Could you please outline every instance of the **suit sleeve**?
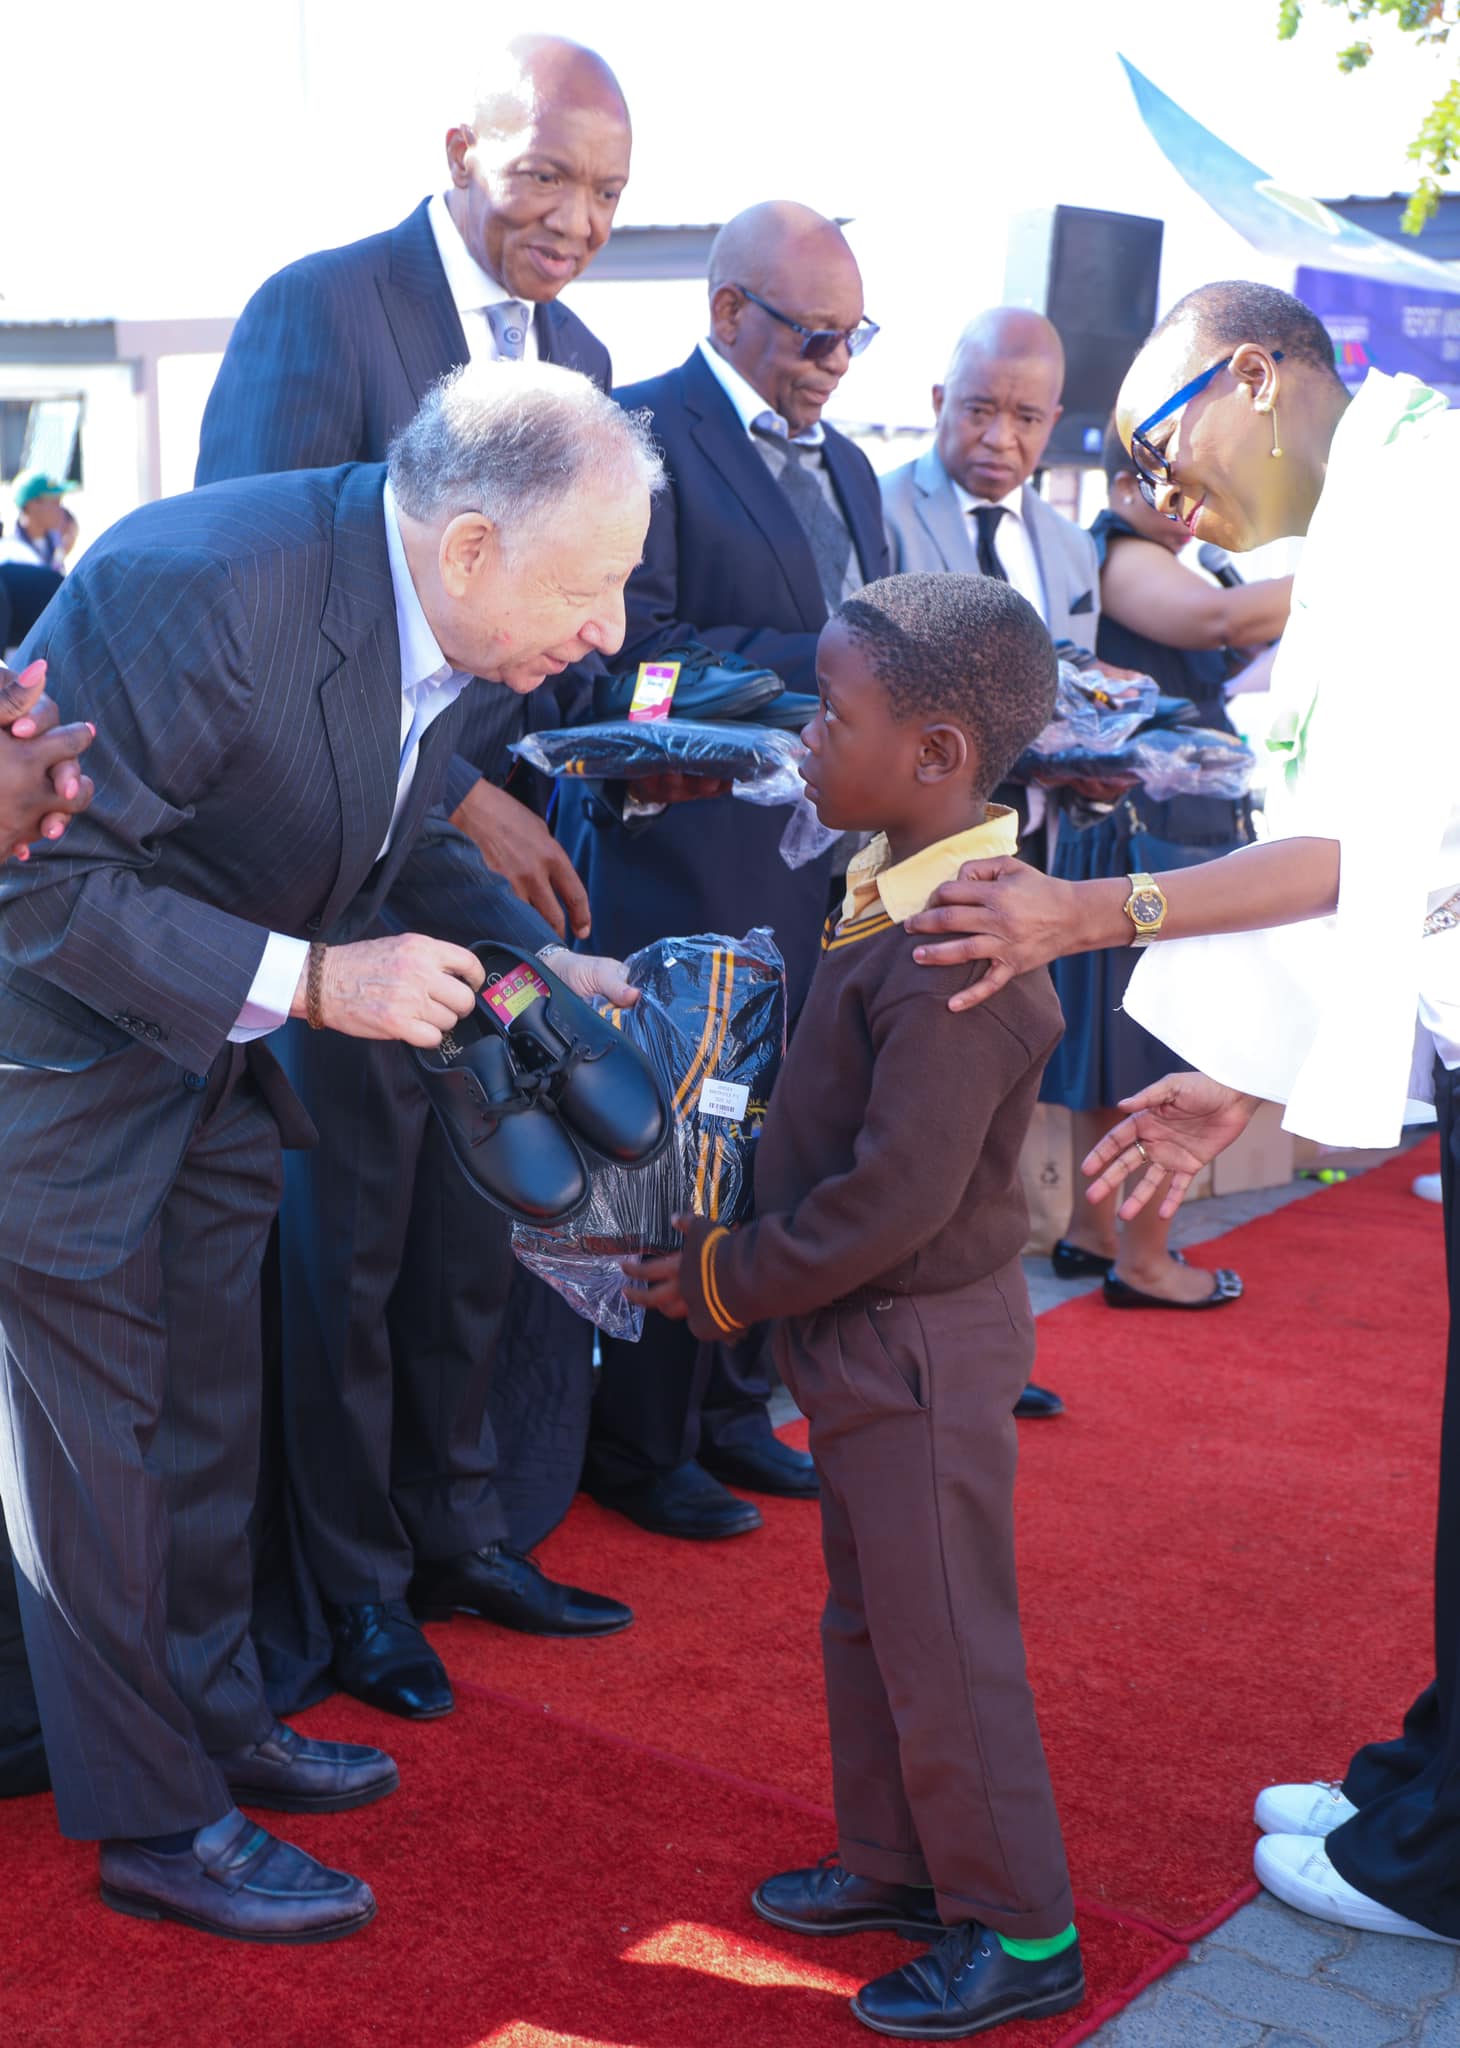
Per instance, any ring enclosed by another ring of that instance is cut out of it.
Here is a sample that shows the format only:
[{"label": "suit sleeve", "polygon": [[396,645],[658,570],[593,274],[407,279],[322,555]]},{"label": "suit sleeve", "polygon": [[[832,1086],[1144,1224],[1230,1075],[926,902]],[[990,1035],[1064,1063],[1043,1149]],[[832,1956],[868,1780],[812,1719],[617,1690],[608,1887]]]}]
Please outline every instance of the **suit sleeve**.
[{"label": "suit sleeve", "polygon": [[218,480],[312,467],[330,467],[365,457],[361,375],[352,323],[339,317],[320,281],[298,267],[269,279],[247,304],[232,334],[205,410],[194,484],[201,486]]},{"label": "suit sleeve", "polygon": [[680,615],[679,531],[677,487],[671,482],[654,499],[642,563],[629,581],[625,645],[618,666],[627,667],[679,645],[696,640],[714,648],[734,651],[775,671],[791,689],[814,690],[816,634],[805,632],[790,633],[743,623],[707,628]]},{"label": "suit sleeve", "polygon": [[438,809],[428,814],[425,824],[392,885],[381,914],[385,922],[399,931],[415,931],[466,947],[480,940],[495,939],[529,953],[564,943],[540,915],[520,900],[506,882],[487,867],[475,845]]},{"label": "suit sleeve", "polygon": [[867,1020],[875,1055],[871,1095],[848,1170],[820,1181],[798,1205],[732,1231],[697,1218],[686,1236],[680,1279],[694,1333],[706,1341],[735,1335],[757,1320],[810,1312],[851,1293],[871,1276],[903,1263],[948,1224],[964,1195],[995,1110],[1038,1058],[1001,1020],[992,1005],[956,1015],[945,1008],[950,985],[943,975],[929,975],[930,988],[875,1007]]},{"label": "suit sleeve", "polygon": [[67,583],[24,656],[46,656],[64,718],[90,718],[98,732],[85,764],[97,787],[91,808],[71,823],[64,839],[0,870],[0,956],[70,994],[191,1070],[205,1070],[220,1052],[246,1001],[269,936],[266,930],[152,879],[160,841],[188,824],[198,801],[222,774],[250,712],[253,684],[244,607],[224,567],[214,561],[145,558],[141,566],[115,554],[89,560]]}]

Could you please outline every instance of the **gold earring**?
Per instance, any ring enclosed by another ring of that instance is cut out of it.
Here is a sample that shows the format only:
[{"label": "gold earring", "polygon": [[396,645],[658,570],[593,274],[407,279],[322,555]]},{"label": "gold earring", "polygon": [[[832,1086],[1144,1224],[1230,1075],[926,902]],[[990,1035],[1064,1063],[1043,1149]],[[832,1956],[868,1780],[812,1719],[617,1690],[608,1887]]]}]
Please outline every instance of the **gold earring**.
[{"label": "gold earring", "polygon": [[1281,458],[1283,451],[1278,442],[1278,432],[1276,410],[1275,405],[1271,408],[1273,432],[1273,443],[1270,453],[1273,458]]}]

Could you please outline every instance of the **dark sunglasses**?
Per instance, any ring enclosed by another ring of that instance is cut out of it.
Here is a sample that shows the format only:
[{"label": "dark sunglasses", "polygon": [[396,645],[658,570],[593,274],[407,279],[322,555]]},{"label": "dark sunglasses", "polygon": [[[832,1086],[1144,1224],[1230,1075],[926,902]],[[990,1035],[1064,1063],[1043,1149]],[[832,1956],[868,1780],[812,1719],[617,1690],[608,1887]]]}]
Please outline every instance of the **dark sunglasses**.
[{"label": "dark sunglasses", "polygon": [[[1150,431],[1165,421],[1208,386],[1218,374],[1229,366],[1234,357],[1230,356],[1211,366],[1185,385],[1132,431],[1130,452],[1134,463],[1137,485],[1144,500],[1153,509],[1158,509],[1157,493],[1173,482],[1172,470],[1164,454],[1150,443],[1147,437]],[[1275,362],[1285,359],[1282,351],[1274,350],[1271,358]],[[1168,511],[1162,515],[1173,521],[1178,519],[1178,513]],[[1150,468],[1142,467],[1140,457],[1144,458]]]},{"label": "dark sunglasses", "polygon": [[813,329],[783,313],[743,286],[737,286],[742,296],[780,323],[790,328],[803,337],[800,352],[801,357],[814,362],[823,362],[844,344],[852,357],[862,353],[879,331],[878,325],[865,317],[851,329]]}]

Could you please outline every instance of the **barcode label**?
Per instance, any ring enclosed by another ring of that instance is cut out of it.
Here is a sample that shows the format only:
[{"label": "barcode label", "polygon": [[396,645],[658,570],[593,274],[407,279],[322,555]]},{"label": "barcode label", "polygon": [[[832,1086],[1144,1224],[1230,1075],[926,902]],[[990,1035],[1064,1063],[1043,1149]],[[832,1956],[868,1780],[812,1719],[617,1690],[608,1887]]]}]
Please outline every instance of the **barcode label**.
[{"label": "barcode label", "polygon": [[702,1085],[698,1105],[699,1112],[703,1115],[724,1118],[738,1122],[744,1118],[748,1107],[749,1095],[748,1085],[731,1083],[708,1077]]}]

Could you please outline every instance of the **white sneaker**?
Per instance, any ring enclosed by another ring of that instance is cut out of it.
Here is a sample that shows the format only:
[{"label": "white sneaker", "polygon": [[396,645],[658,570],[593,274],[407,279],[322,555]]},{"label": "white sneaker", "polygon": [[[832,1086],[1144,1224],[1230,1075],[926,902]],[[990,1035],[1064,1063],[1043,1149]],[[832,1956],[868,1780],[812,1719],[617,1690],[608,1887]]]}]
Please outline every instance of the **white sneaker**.
[{"label": "white sneaker", "polygon": [[1440,1205],[1443,1201],[1442,1184],[1442,1175],[1438,1172],[1417,1176],[1412,1183],[1411,1191],[1414,1195],[1425,1201]]},{"label": "white sneaker", "polygon": [[1316,1781],[1302,1784],[1281,1784],[1268,1787],[1257,1797],[1253,1820],[1262,1833],[1324,1838],[1335,1828],[1355,1815],[1358,1809],[1344,1796],[1337,1782]]},{"label": "white sneaker", "polygon": [[1255,1875],[1266,1890],[1287,1904],[1315,1918],[1358,1929],[1434,1941],[1449,1939],[1409,1920],[1351,1886],[1334,1868],[1324,1844],[1310,1836],[1271,1835],[1266,1835],[1257,1843],[1254,1858]]}]

